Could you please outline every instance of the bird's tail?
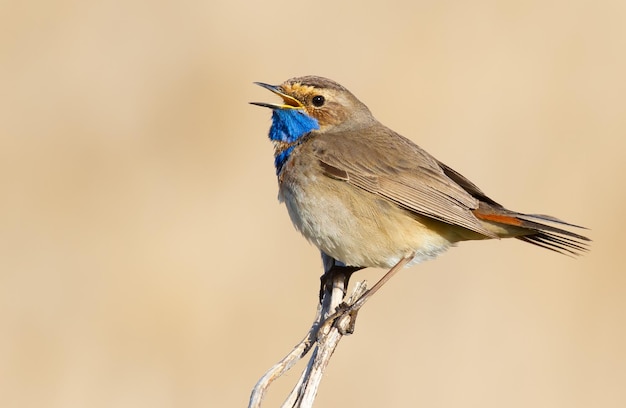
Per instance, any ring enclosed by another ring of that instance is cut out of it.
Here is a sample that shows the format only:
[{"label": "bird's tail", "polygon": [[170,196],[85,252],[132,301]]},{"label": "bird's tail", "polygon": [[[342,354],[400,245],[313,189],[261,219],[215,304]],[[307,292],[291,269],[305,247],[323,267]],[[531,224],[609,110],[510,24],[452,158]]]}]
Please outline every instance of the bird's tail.
[{"label": "bird's tail", "polygon": [[502,237],[514,237],[520,240],[551,250],[568,255],[579,255],[587,251],[591,240],[584,236],[570,231],[562,227],[582,229],[586,228],[563,221],[549,215],[515,213],[498,205],[494,205],[481,202],[479,208],[474,211],[474,215],[485,223],[498,235]]}]

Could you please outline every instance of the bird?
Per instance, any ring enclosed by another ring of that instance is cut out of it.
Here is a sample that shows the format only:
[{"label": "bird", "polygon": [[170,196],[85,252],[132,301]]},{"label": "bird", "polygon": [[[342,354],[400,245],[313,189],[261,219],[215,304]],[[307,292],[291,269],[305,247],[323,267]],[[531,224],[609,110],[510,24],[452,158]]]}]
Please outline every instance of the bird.
[{"label": "bird", "polygon": [[413,265],[436,257],[458,243],[464,241],[511,238],[568,255],[579,255],[587,251],[590,239],[573,231],[585,228],[547,215],[522,213],[510,210],[492,199],[471,181],[421,148],[417,144],[380,123],[373,115],[368,107],[343,86],[333,80],[317,76],[303,76],[289,79],[279,85],[254,82],[280,97],[283,103],[249,102],[254,105],[272,109],[272,116],[269,137],[274,146],[274,162],[278,182],[278,199],[285,204],[291,220],[296,229],[325,255],[354,270],[370,267],[395,268]]}]

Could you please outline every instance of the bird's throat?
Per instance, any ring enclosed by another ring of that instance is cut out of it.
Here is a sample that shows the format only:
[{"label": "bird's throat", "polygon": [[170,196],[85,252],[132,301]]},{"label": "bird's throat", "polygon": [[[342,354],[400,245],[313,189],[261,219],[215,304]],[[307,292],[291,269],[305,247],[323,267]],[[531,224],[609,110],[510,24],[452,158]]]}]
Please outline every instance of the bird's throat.
[{"label": "bird's throat", "polygon": [[309,116],[301,110],[295,109],[274,109],[272,117],[272,125],[269,132],[269,138],[274,142],[275,148],[275,164],[277,175],[281,172],[283,166],[286,162],[301,138],[312,131],[319,129],[319,125],[316,119]]},{"label": "bird's throat", "polygon": [[269,132],[269,138],[273,141],[291,143],[295,142],[301,137],[313,130],[320,129],[317,120],[307,115],[304,111],[297,109],[274,109],[272,117],[272,125]]}]

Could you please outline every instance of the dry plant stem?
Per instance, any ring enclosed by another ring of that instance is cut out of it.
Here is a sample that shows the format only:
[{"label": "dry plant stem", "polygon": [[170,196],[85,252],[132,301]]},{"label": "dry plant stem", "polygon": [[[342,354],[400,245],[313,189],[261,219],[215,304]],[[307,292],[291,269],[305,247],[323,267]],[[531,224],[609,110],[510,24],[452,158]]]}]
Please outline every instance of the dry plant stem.
[{"label": "dry plant stem", "polygon": [[[249,408],[256,408],[260,407],[266,392],[271,383],[289,370],[302,358],[308,353],[318,340],[318,332],[322,322],[336,310],[337,305],[341,304],[345,295],[345,291],[348,285],[350,274],[336,273],[333,278],[332,285],[325,285],[322,300],[318,305],[315,319],[308,333],[294,348],[291,352],[267,371],[256,384],[251,394],[249,404]],[[312,364],[315,353],[294,389],[283,406],[294,406],[302,393],[301,391],[308,367]],[[334,265],[334,260],[328,257],[324,259],[325,269],[328,272]],[[289,401],[293,401],[290,405],[286,405]]]},{"label": "dry plant stem", "polygon": [[[412,256],[408,256],[402,259],[381,278],[370,290],[366,290],[365,282],[357,282],[353,292],[345,303],[344,300],[350,277],[351,272],[333,274],[331,284],[324,285],[321,301],[317,309],[316,317],[306,337],[284,358],[267,371],[255,386],[250,398],[249,408],[259,408],[267,389],[272,382],[286,372],[315,345],[315,348],[308,363],[295,386],[283,404],[283,408],[295,407],[304,408],[312,407],[324,372],[339,342],[344,335],[353,332],[357,312],[386,282],[408,263]],[[335,261],[323,255],[326,273],[334,266],[340,267]]]},{"label": "dry plant stem", "polygon": [[[341,339],[346,333],[350,333],[347,328],[354,325],[353,316],[344,314],[337,317],[336,319],[331,317],[327,321],[333,320],[332,325],[325,324],[320,328],[317,345],[305,371],[307,374],[300,389],[302,390],[300,405],[291,405],[292,407],[307,408],[312,407],[323,375],[338,344]],[[366,290],[365,282],[358,282],[354,290],[347,303],[351,304],[362,296]]]},{"label": "dry plant stem", "polygon": [[318,305],[316,317],[310,330],[304,338],[294,348],[291,352],[267,371],[258,381],[252,391],[249,403],[249,408],[259,408],[267,390],[271,383],[289,370],[302,358],[307,354],[316,341],[318,328],[321,322],[322,316],[322,304]]},{"label": "dry plant stem", "polygon": [[[327,284],[324,286],[320,304],[318,307],[318,315],[314,323],[317,340],[319,342],[319,330],[321,323],[325,321],[341,302],[345,294],[344,288],[347,287],[349,276],[341,274],[334,274],[331,287]],[[305,381],[309,382],[314,360],[316,360],[319,348],[319,343],[318,344],[296,384],[281,407],[285,408],[298,406],[302,402],[301,400],[304,391],[307,387]],[[311,330],[315,329],[312,326]]]},{"label": "dry plant stem", "polygon": [[408,264],[408,262],[412,260],[415,255],[414,252],[409,255],[403,258],[386,273],[372,288],[367,291],[355,301],[351,305],[349,309],[355,312],[359,310],[371,296],[372,296],[387,282],[399,271]]}]

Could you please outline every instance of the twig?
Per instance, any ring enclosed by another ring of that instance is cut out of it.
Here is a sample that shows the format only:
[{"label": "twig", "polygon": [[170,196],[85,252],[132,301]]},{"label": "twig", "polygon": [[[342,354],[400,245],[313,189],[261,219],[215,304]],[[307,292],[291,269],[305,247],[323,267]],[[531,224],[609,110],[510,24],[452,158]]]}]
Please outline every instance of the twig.
[{"label": "twig", "polygon": [[311,408],[315,398],[324,372],[339,342],[344,335],[353,333],[358,311],[383,285],[413,258],[413,254],[404,257],[379,280],[370,290],[366,290],[366,282],[359,282],[346,302],[344,300],[351,274],[360,268],[347,267],[334,259],[322,253],[325,272],[323,277],[319,304],[316,317],[306,337],[284,358],[270,369],[256,384],[250,398],[249,408],[259,408],[267,389],[272,382],[290,369],[297,361],[305,356],[315,344],[315,348],[308,363],[295,386],[283,404],[282,408]]},{"label": "twig", "polygon": [[260,379],[255,386],[250,397],[249,408],[260,408],[266,391],[273,381],[280,377],[290,369],[302,358],[307,354],[316,340],[317,330],[320,323],[322,306],[319,304],[316,317],[311,328],[303,340],[298,343],[291,352],[267,371]]},{"label": "twig", "polygon": [[[323,324],[318,333],[318,342],[316,348],[303,373],[297,387],[293,390],[286,402],[282,406],[283,408],[294,407],[307,408],[312,407],[324,372],[341,338],[346,334],[351,334],[354,326],[354,319],[356,315],[346,314],[341,314],[335,319],[331,317],[325,321],[329,323]],[[345,303],[350,306],[366,292],[366,282],[358,282],[349,298]],[[294,395],[301,396],[300,401],[296,400],[289,400]]]},{"label": "twig", "polygon": [[[331,274],[331,279],[323,285],[315,319],[308,333],[294,348],[291,352],[267,371],[256,384],[250,397],[249,408],[260,408],[267,389],[271,383],[289,370],[315,346],[315,350],[312,354],[307,365],[295,386],[281,407],[311,407],[314,400],[324,371],[340,339],[346,334],[350,334],[349,328],[354,326],[353,318],[350,314],[341,315],[337,313],[338,307],[343,304],[350,277],[356,268],[348,268],[322,253],[326,274]],[[360,298],[366,289],[364,282],[358,282],[348,301],[348,305]]]}]

